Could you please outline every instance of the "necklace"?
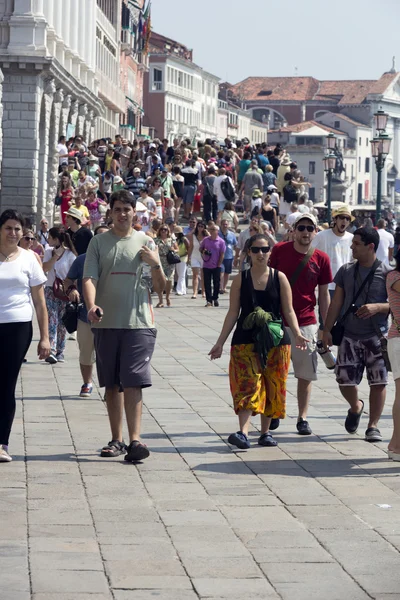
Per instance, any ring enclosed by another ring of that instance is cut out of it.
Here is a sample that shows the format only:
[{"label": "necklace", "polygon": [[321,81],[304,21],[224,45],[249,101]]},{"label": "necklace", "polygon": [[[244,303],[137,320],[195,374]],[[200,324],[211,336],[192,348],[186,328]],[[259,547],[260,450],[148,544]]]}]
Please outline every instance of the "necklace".
[{"label": "necklace", "polygon": [[12,257],[18,253],[18,248],[17,250],[13,252],[8,255],[4,254],[1,250],[0,253],[5,259],[4,263],[5,262],[8,262],[11,258]]}]

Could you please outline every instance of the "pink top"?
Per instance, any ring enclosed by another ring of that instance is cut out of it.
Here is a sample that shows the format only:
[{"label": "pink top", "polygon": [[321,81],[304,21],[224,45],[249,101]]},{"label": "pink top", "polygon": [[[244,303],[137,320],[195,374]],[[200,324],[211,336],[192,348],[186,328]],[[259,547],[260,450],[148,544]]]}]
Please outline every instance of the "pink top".
[{"label": "pink top", "polygon": [[[397,323],[400,330],[400,293],[393,289],[393,285],[400,280],[400,271],[394,270],[389,272],[387,276],[386,283],[388,298],[391,311],[393,313],[394,319]],[[388,338],[400,337],[400,332],[397,327],[395,322],[393,320],[388,333]]]}]

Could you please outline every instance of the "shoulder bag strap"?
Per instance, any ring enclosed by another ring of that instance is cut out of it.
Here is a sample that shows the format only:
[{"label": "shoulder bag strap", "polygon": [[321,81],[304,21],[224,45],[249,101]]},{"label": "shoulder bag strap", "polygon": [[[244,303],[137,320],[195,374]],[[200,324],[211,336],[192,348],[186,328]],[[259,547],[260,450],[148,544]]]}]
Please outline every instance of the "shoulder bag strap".
[{"label": "shoulder bag strap", "polygon": [[292,288],[294,287],[305,267],[306,267],[314,252],[314,248],[310,248],[308,252],[306,253],[289,280],[289,282]]},{"label": "shoulder bag strap", "polygon": [[[358,290],[355,294],[349,307],[340,320],[344,321],[349,314],[352,308],[356,301],[359,297],[367,284],[372,281],[372,279],[378,267],[382,264],[380,260],[376,259],[376,260],[371,269],[371,270],[360,286]],[[358,262],[356,267],[355,280],[358,273]]]}]

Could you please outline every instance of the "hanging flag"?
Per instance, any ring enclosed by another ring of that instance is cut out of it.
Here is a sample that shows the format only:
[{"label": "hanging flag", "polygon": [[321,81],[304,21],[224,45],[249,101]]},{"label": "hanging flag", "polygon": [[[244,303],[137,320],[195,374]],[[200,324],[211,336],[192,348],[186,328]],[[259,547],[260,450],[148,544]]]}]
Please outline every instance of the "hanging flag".
[{"label": "hanging flag", "polygon": [[144,35],[145,42],[144,49],[146,53],[148,53],[149,47],[149,43],[151,31],[151,0],[149,0],[146,10],[145,15],[146,13],[146,32]]}]

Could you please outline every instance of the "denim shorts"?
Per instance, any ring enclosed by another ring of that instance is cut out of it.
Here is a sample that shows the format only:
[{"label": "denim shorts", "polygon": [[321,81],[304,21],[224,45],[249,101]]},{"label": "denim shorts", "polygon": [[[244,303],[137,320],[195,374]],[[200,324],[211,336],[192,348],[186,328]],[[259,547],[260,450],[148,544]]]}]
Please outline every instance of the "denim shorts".
[{"label": "denim shorts", "polygon": [[194,202],[194,198],[196,190],[197,189],[193,186],[184,186],[183,197],[183,203],[186,204],[190,204]]}]

